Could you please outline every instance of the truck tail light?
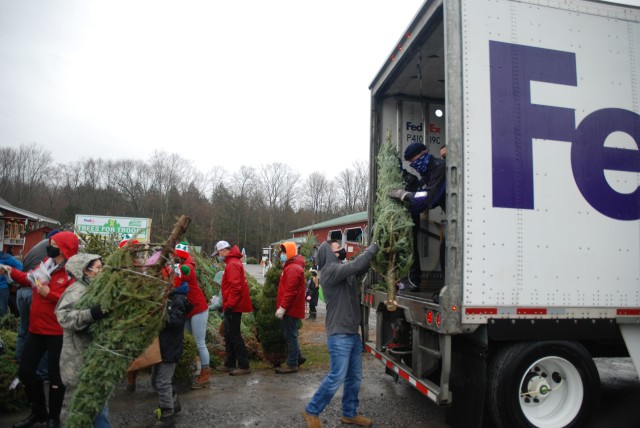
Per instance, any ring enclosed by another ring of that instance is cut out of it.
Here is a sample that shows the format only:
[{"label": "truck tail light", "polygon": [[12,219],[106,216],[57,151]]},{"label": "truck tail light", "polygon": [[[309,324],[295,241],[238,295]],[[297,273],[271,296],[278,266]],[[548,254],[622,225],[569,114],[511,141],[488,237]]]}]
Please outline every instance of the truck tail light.
[{"label": "truck tail light", "polygon": [[441,317],[440,313],[437,313],[436,320],[436,326],[439,327],[441,326]]},{"label": "truck tail light", "polygon": [[433,322],[433,312],[430,310],[428,310],[426,314],[426,320],[427,324],[431,325]]}]

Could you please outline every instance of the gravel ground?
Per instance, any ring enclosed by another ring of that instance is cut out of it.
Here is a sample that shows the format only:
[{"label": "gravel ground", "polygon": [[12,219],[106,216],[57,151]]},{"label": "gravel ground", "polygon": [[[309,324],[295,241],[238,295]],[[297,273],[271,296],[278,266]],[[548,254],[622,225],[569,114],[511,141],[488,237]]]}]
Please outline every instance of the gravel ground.
[{"label": "gravel ground", "polygon": [[[326,368],[303,367],[299,373],[287,375],[276,375],[272,369],[255,370],[249,375],[237,377],[215,372],[210,388],[195,391],[184,389],[179,391],[183,412],[176,417],[177,427],[305,427],[301,413],[326,374]],[[363,357],[363,383],[361,388],[359,412],[373,419],[375,427],[399,428],[410,427],[446,428],[445,417],[446,409],[438,407],[405,381],[394,382],[385,372],[381,363],[366,353]],[[596,359],[602,382],[602,406],[589,428],[637,428],[640,424],[640,385],[631,359]],[[109,403],[111,411],[110,418],[114,427],[146,427],[153,423],[152,413],[157,405],[157,395],[151,390],[147,373],[139,375],[137,392],[126,392],[124,382],[118,387]],[[320,304],[317,322],[305,322],[301,333],[301,341],[324,344],[326,340],[324,332],[324,306]],[[321,417],[324,427],[347,427],[339,422],[342,392],[338,392]],[[0,427],[10,427],[12,423],[25,417],[28,413],[24,412],[20,414],[0,415]],[[261,269],[257,266],[249,266],[246,270],[261,282]],[[370,322],[372,330],[375,323],[373,313]],[[487,423],[484,428],[493,428]]]}]

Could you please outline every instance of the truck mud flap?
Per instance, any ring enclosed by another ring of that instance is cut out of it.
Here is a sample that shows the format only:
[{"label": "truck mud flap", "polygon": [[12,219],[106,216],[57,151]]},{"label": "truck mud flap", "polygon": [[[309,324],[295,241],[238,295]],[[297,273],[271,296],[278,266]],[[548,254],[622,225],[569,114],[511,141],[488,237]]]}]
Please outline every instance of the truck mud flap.
[{"label": "truck mud flap", "polygon": [[373,355],[377,359],[381,361],[385,365],[387,374],[395,373],[395,380],[399,377],[410,383],[413,386],[419,391],[437,404],[440,404],[440,388],[436,385],[428,381],[422,379],[418,379],[409,372],[409,368],[403,364],[391,360],[386,356],[375,349],[375,344],[371,342],[365,342],[365,350]]}]

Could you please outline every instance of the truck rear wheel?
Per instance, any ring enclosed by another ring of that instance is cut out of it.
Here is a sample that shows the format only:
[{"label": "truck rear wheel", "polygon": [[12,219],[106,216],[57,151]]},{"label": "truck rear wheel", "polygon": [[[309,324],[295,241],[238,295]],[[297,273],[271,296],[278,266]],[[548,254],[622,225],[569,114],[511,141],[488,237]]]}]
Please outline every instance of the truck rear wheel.
[{"label": "truck rear wheel", "polygon": [[531,342],[508,345],[501,349],[492,360],[489,367],[489,378],[487,396],[487,404],[489,413],[498,428],[524,427],[551,428],[578,427],[585,426],[600,398],[600,383],[597,369],[587,350],[579,342],[551,341],[549,342]]}]

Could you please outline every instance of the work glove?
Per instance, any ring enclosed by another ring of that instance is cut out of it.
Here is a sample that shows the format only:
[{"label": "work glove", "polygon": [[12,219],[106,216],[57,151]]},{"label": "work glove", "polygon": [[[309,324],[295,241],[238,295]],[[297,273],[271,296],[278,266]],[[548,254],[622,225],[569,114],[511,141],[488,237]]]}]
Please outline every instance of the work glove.
[{"label": "work glove", "polygon": [[402,189],[392,189],[388,190],[387,195],[392,198],[398,199],[401,201],[405,201],[406,197],[411,193],[407,191]]},{"label": "work glove", "polygon": [[181,283],[179,287],[174,288],[174,290],[173,290],[175,294],[180,294],[185,295],[188,293],[189,289],[189,287],[188,282],[185,281]]},{"label": "work glove", "polygon": [[283,307],[279,307],[276,312],[275,315],[278,319],[282,319],[285,313],[285,309]]},{"label": "work glove", "polygon": [[101,305],[100,304],[96,304],[90,308],[90,312],[92,317],[95,321],[102,319],[106,316],[106,313],[102,311]]},{"label": "work glove", "polygon": [[4,265],[0,264],[0,275],[9,274],[11,273],[12,267],[8,265]]}]

